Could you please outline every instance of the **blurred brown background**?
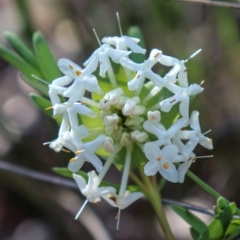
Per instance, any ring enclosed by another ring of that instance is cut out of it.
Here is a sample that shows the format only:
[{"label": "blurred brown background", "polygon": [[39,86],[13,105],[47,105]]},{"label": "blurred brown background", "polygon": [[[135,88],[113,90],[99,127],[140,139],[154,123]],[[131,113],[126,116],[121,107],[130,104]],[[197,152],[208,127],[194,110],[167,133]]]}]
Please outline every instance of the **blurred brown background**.
[{"label": "blurred brown background", "polygon": [[[239,37],[240,10],[196,4],[179,3],[170,1],[141,0],[46,0],[0,0],[0,43],[7,45],[2,32],[9,30],[16,33],[29,43],[35,30],[40,30],[48,41],[56,58],[66,57],[81,65],[84,61],[98,45],[91,28],[96,29],[100,39],[105,36],[120,35],[115,13],[119,12],[123,31],[126,35],[129,26],[138,25],[143,32],[148,52],[153,48],[159,48],[165,54],[185,59],[198,49],[203,49],[199,55],[187,63],[190,82],[200,82],[205,79],[204,92],[195,99],[192,108],[200,111],[200,120],[203,132],[213,130],[207,135],[214,139],[214,148],[213,153],[199,147],[196,151],[197,155],[205,155],[214,154],[214,158],[197,160],[192,166],[191,170],[231,201],[235,201],[240,207],[240,159],[240,109],[239,105],[240,95],[240,41]],[[115,230],[115,216],[117,211],[103,202],[98,206],[89,204],[77,222],[73,218],[82,203],[81,194],[77,191],[31,179],[0,170],[0,240],[37,240],[96,239],[100,240],[115,239],[139,239],[159,239],[159,228],[150,205],[144,200],[140,200],[122,212],[120,230]],[[46,173],[52,173],[51,168],[55,166],[66,166],[69,156],[65,153],[56,153],[41,144],[57,137],[57,125],[34,107],[28,98],[28,93],[34,91],[20,79],[17,71],[0,58],[0,159]],[[186,177],[184,184],[176,184],[168,183],[163,190],[163,197],[191,203],[208,208],[214,206],[215,200]],[[169,209],[167,209],[169,220],[177,239],[190,239],[188,226]],[[115,182],[119,182],[120,176],[113,168],[108,178]],[[205,219],[205,215],[200,216]]]}]

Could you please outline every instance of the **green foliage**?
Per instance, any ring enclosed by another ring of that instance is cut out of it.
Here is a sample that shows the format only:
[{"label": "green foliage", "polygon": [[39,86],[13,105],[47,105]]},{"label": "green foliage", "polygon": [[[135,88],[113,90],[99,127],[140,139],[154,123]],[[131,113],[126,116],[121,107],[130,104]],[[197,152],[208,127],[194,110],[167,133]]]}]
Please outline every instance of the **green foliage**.
[{"label": "green foliage", "polygon": [[177,206],[171,206],[172,209],[188,223],[191,227],[190,232],[194,240],[231,240],[236,238],[240,233],[240,219],[233,219],[237,209],[235,203],[228,203],[224,198],[220,197],[217,201],[217,205],[214,210],[215,214],[208,226],[203,223],[200,219],[184,208]]},{"label": "green foliage", "polygon": [[33,76],[34,75],[42,79],[50,82],[61,75],[56,62],[47,43],[40,33],[38,32],[35,33],[33,39],[34,52],[26,45],[22,41],[19,37],[12,33],[7,31],[4,34],[10,46],[17,52],[15,53],[4,46],[0,44],[0,56],[6,61],[16,68],[21,72],[21,76],[23,80],[42,94],[48,97],[48,88],[47,84],[40,81]]},{"label": "green foliage", "polygon": [[171,205],[172,210],[184,219],[194,230],[196,232],[200,235],[201,234],[205,231],[206,227],[207,227],[205,223],[203,222],[197,217],[186,209],[182,207],[173,205],[172,207]]},{"label": "green foliage", "polygon": [[36,32],[33,36],[33,44],[36,56],[37,61],[41,70],[42,74],[44,77],[44,79],[50,82],[54,81],[52,80],[59,77],[60,75],[61,77],[61,73],[59,70],[55,59],[48,45],[48,44],[40,32]]}]

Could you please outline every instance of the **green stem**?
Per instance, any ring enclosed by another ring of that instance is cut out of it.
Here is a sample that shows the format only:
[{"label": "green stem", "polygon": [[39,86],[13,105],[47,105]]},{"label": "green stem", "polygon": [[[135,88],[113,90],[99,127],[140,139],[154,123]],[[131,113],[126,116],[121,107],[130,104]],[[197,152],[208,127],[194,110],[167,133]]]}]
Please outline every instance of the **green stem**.
[{"label": "green stem", "polygon": [[[187,176],[189,177],[201,187],[211,195],[216,198],[223,197],[225,199],[223,196],[216,191],[203,181],[199,178],[193,173],[191,171],[187,171]],[[238,207],[236,213],[240,215],[240,210]],[[226,201],[229,203],[230,203],[227,199]]]},{"label": "green stem", "polygon": [[142,180],[144,183],[146,187],[143,190],[144,193],[150,202],[154,210],[160,225],[166,237],[166,239],[171,240],[175,240],[167,220],[164,210],[160,193],[158,192],[157,185],[153,184],[150,180],[144,173],[142,168],[139,168],[139,170]]}]

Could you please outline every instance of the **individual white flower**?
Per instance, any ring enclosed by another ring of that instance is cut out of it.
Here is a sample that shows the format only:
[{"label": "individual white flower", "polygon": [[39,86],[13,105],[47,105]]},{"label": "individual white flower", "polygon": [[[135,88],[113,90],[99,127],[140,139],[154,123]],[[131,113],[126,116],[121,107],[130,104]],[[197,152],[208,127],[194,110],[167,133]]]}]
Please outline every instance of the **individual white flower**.
[{"label": "individual white flower", "polygon": [[77,184],[79,188],[83,195],[87,198],[89,202],[97,203],[97,202],[101,201],[101,197],[105,196],[109,194],[114,194],[116,193],[116,189],[110,186],[108,187],[99,187],[100,181],[100,180],[95,171],[92,171],[88,173],[88,183],[86,183],[86,181],[82,176],[75,174],[73,174],[73,177]]},{"label": "individual white flower", "polygon": [[114,144],[114,140],[110,137],[105,137],[104,141],[103,142],[103,149],[108,152],[114,152],[115,149]]},{"label": "individual white flower", "polygon": [[134,91],[138,89],[139,87],[143,85],[145,78],[147,78],[152,81],[154,82],[154,84],[160,87],[163,87],[165,83],[165,80],[158,75],[154,73],[153,74],[152,68],[158,61],[161,56],[162,52],[160,50],[154,49],[153,49],[150,54],[149,58],[142,63],[136,63],[126,57],[121,58],[120,61],[121,65],[126,68],[132,71],[136,72],[136,76],[131,80],[128,82],[128,86],[129,90]]},{"label": "individual white flower", "polygon": [[178,153],[178,147],[175,145],[169,145],[165,147],[161,150],[156,143],[152,143],[150,142],[145,144],[144,148],[144,152],[149,161],[144,167],[144,172],[147,176],[151,176],[156,174],[159,171],[162,176],[169,181],[174,182],[178,182],[178,173],[172,161]]},{"label": "individual white flower", "polygon": [[149,121],[157,123],[160,122],[161,119],[161,115],[160,111],[156,110],[154,111],[148,111],[147,115],[148,117],[148,119]]},{"label": "individual white flower", "polygon": [[[63,58],[58,60],[58,65],[61,71],[70,79],[72,79],[73,83],[68,87],[66,89],[63,93],[64,96],[69,98],[72,102],[78,101],[82,100],[81,99],[84,95],[86,90],[90,92],[100,92],[101,90],[98,84],[96,77],[91,74],[94,70],[91,66],[87,67],[83,69],[79,67],[79,66],[68,59]],[[70,83],[70,81],[67,81],[67,77],[65,81],[66,85]],[[61,87],[64,83],[63,79],[61,80]],[[56,84],[60,82],[59,80]]]},{"label": "individual white flower", "polygon": [[69,131],[69,120],[68,115],[66,112],[63,116],[62,120],[58,134],[58,138],[50,142],[43,143],[43,145],[45,145],[49,144],[49,147],[53,149],[55,152],[59,152],[61,151],[63,147],[65,142],[64,139],[64,134]]},{"label": "individual white flower", "polygon": [[122,50],[127,51],[129,47],[129,49],[133,52],[136,53],[140,53],[145,54],[146,52],[146,50],[142,48],[137,44],[140,40],[136,38],[132,38],[127,36],[123,36],[119,37],[115,36],[113,37],[104,37],[102,40],[103,43],[106,43],[113,46],[118,50]]},{"label": "individual white flower", "polygon": [[183,140],[189,140],[187,141],[185,149],[186,155],[188,155],[191,153],[198,143],[204,147],[210,150],[214,149],[213,148],[212,140],[204,135],[201,131],[200,125],[199,122],[199,112],[197,111],[193,111],[190,118],[190,127],[194,130],[188,130],[180,131],[175,135],[179,138]]},{"label": "individual white flower", "polygon": [[50,84],[49,85],[49,94],[50,100],[53,106],[56,104],[60,104],[61,102],[59,95],[63,96],[63,92],[66,91],[67,87],[64,87],[69,84],[73,81],[73,79],[67,76],[63,76],[61,77],[56,79]]},{"label": "individual white flower", "polygon": [[81,168],[85,161],[86,161],[90,162],[96,169],[98,173],[99,172],[103,169],[102,163],[98,156],[96,156],[95,152],[101,147],[105,137],[104,135],[100,135],[95,139],[91,141],[84,143],[82,141],[79,137],[77,137],[70,133],[64,135],[64,146],[66,147],[76,154],[74,158],[71,159],[68,165],[69,170],[73,172],[77,171]]},{"label": "individual white flower", "polygon": [[105,77],[106,72],[111,66],[111,64],[109,60],[109,56],[111,58],[113,62],[118,63],[121,58],[130,54],[132,52],[119,50],[113,48],[108,44],[103,44],[96,50],[93,53],[88,60],[85,61],[83,65],[89,67],[95,71],[97,68],[99,64],[100,66],[100,70],[99,74],[101,77]]},{"label": "individual white flower", "polygon": [[167,82],[176,83],[174,82],[178,81],[181,87],[186,88],[188,87],[187,70],[187,69],[185,66],[185,62],[184,60],[180,60],[176,58],[164,55],[161,55],[160,59],[159,57],[159,62],[164,65],[167,66],[173,66],[171,70],[165,75],[165,77],[167,80]]},{"label": "individual white flower", "polygon": [[188,119],[189,117],[189,110],[190,96],[193,96],[198,94],[202,92],[203,90],[204,89],[197,84],[193,84],[191,85],[187,88],[183,88],[176,85],[172,83],[166,83],[165,86],[168,90],[175,94],[175,95],[161,102],[160,103],[161,110],[165,112],[169,112],[174,105],[180,101],[179,110],[182,116],[183,117]]},{"label": "individual white flower", "polygon": [[122,197],[116,194],[113,194],[111,193],[106,196],[103,196],[103,200],[104,198],[111,206],[116,207],[122,210],[123,209],[124,209],[140,198],[144,196],[142,192],[137,192],[131,193],[128,191],[126,191],[124,196]]},{"label": "individual white flower", "polygon": [[143,127],[146,131],[151,133],[155,135],[158,139],[158,146],[167,145],[168,145],[172,144],[172,140],[173,140],[177,132],[184,127],[187,126],[188,122],[187,119],[181,118],[180,117],[167,131],[165,128],[161,123],[150,121],[148,120],[144,122]]}]

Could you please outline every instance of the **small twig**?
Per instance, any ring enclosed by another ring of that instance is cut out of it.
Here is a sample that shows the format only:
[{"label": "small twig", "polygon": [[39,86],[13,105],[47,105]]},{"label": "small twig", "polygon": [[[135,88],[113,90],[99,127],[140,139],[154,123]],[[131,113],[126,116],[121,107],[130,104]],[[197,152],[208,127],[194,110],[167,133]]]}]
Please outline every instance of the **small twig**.
[{"label": "small twig", "polygon": [[72,188],[74,189],[78,189],[78,188],[74,181],[61,177],[55,176],[51,174],[42,173],[34,170],[23,167],[20,166],[12,163],[9,163],[5,161],[0,161],[0,169],[10,172],[20,175],[45,182],[51,183],[56,185],[60,185],[66,187]]},{"label": "small twig", "polygon": [[[179,2],[196,3],[208,5],[213,6],[226,7],[230,8],[234,8],[238,9],[240,8],[240,4],[238,3],[234,3],[218,1],[206,0],[171,0],[169,1]],[[168,1],[170,0],[166,0]]]},{"label": "small twig", "polygon": [[168,205],[175,205],[183,207],[189,210],[198,212],[208,215],[212,216],[214,215],[214,211],[212,210],[197,206],[194,205],[181,202],[169,199],[164,198],[162,199],[163,203],[164,203]]}]

